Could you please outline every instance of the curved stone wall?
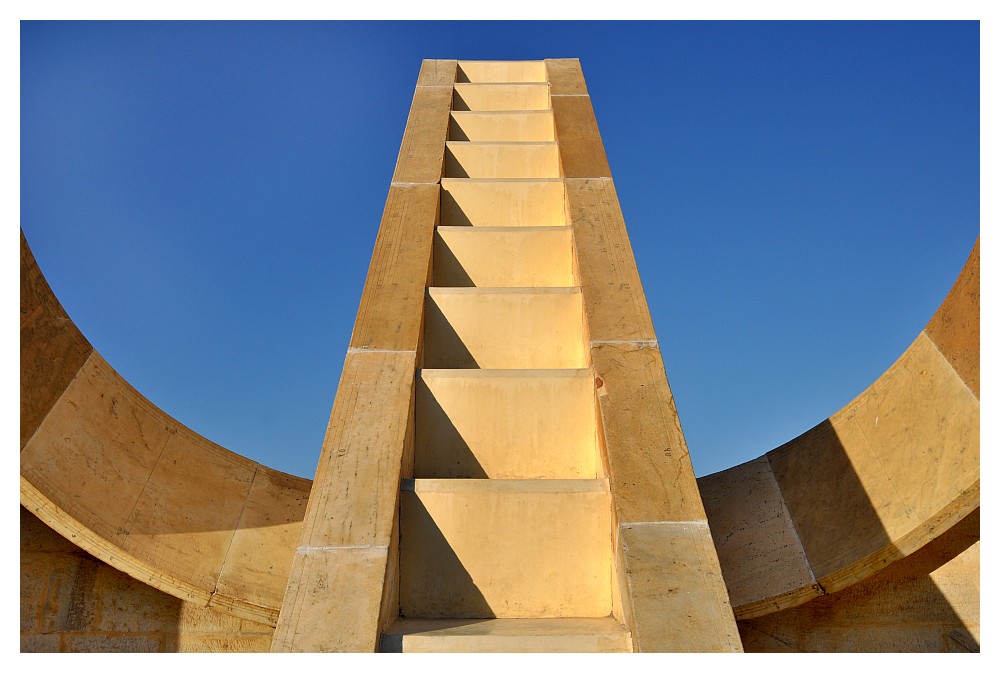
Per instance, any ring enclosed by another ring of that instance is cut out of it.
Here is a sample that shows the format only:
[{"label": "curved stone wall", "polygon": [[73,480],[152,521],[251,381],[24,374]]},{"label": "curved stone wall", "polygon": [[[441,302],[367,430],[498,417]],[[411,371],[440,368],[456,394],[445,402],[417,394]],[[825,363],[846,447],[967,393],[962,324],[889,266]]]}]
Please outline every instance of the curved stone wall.
[{"label": "curved stone wall", "polygon": [[21,503],[37,517],[90,554],[137,579],[182,599],[271,625],[275,624],[312,482],[276,471],[224,449],[196,434],[153,405],[117,374],[82,336],[53,295],[21,234]]},{"label": "curved stone wall", "polygon": [[700,478],[698,482],[737,619],[753,618],[802,604],[820,595],[839,591],[867,578],[894,561],[914,553],[951,528],[979,506],[979,245],[978,240],[963,270],[940,309],[905,353],[868,389],[825,422],[756,460]]}]

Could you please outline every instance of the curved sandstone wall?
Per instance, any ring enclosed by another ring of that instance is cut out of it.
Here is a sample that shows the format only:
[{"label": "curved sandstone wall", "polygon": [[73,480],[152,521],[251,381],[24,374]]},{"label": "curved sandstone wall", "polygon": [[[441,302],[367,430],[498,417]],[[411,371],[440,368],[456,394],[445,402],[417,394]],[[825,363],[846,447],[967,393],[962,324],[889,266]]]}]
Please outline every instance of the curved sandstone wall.
[{"label": "curved sandstone wall", "polygon": [[980,639],[979,609],[980,581],[979,509],[916,552],[841,591],[821,596],[797,607],[737,622],[746,652],[978,652]]},{"label": "curved sandstone wall", "polygon": [[20,652],[268,652],[274,631],[273,627],[227,614],[170,596],[107,565],[57,534],[22,507],[20,519]]},{"label": "curved sandstone wall", "polygon": [[46,524],[94,556],[137,579],[181,599],[270,625],[276,622],[311,485],[310,481],[273,470],[226,450],[196,434],[154,406],[126,382],[93,349],[61,308],[39,269],[21,233],[21,503]]},{"label": "curved sandstone wall", "polygon": [[979,507],[979,245],[978,240],[963,270],[940,309],[905,353],[866,391],[826,421],[793,440],[755,460],[699,479],[699,486],[737,619],[745,620],[780,611],[862,582],[889,564],[919,551]]}]

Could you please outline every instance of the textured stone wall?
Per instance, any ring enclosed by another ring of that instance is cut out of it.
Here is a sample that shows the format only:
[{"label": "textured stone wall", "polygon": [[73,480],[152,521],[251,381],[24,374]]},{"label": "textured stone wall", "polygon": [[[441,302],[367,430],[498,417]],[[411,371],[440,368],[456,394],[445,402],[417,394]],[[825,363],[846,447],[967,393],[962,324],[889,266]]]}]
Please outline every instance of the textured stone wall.
[{"label": "textured stone wall", "polygon": [[803,605],[754,619],[740,620],[738,624],[746,652],[979,652],[980,610],[979,513],[977,509],[961,522],[917,552],[842,591],[818,597]]},{"label": "textured stone wall", "polygon": [[20,517],[21,546],[20,559],[20,618],[21,652],[265,652],[269,649],[274,628],[179,600],[132,578],[89,555],[50,529],[22,507]]}]

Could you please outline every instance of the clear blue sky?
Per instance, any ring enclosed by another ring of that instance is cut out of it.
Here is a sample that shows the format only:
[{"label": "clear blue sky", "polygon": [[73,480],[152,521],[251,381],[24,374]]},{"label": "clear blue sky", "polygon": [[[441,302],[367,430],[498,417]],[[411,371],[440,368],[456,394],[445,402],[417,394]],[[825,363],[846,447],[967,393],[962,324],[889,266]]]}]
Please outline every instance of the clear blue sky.
[{"label": "clear blue sky", "polygon": [[21,227],[58,297],[89,340],[131,384],[174,417],[221,445],[284,471],[312,478],[422,58],[531,59],[580,57],[697,475],[707,474],[756,457],[820,422],[859,394],[907,348],[950,288],[979,233],[979,24],[926,22],[220,23],[21,23]]}]

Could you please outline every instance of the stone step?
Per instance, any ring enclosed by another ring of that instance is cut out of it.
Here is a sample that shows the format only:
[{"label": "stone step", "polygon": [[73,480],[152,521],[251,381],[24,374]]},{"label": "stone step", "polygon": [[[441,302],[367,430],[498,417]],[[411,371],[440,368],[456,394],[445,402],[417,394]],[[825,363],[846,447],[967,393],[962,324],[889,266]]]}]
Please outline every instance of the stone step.
[{"label": "stone step", "polygon": [[589,353],[584,347],[582,294],[579,288],[439,288],[427,289],[425,308],[425,336],[422,368],[437,369],[506,369],[587,368]]},{"label": "stone step", "polygon": [[592,618],[512,619],[399,619],[380,637],[380,652],[518,653],[607,653],[632,651],[631,637],[627,629],[612,617]]},{"label": "stone step", "polygon": [[607,479],[419,479],[402,481],[400,517],[400,615],[412,618],[477,618],[600,617],[612,613],[612,538],[610,496]]},{"label": "stone step", "polygon": [[570,287],[578,285],[574,272],[572,231],[570,227],[492,227],[438,226],[434,235],[432,285],[442,287]]},{"label": "stone step", "polygon": [[586,479],[604,477],[597,440],[594,376],[590,369],[423,369],[417,375],[415,401],[414,474],[415,478],[566,479]]},{"label": "stone step", "polygon": [[547,69],[544,61],[459,61],[456,74],[456,82],[463,83],[547,83]]},{"label": "stone step", "polygon": [[452,109],[456,111],[476,111],[533,110],[550,109],[549,84],[544,82],[537,83],[455,83]]},{"label": "stone step", "polygon": [[441,178],[440,226],[495,226],[508,227],[531,226],[567,226],[565,206],[565,188],[561,179],[495,179]]},{"label": "stone step", "polygon": [[540,110],[536,111],[466,112],[452,112],[449,127],[449,141],[509,141],[532,142],[555,140],[552,110]]},{"label": "stone step", "polygon": [[453,178],[559,178],[561,169],[559,150],[556,142],[499,142],[447,141],[444,166],[444,177]]}]

